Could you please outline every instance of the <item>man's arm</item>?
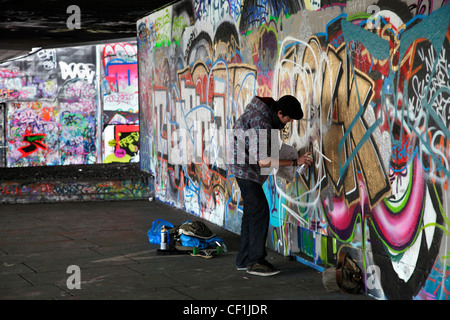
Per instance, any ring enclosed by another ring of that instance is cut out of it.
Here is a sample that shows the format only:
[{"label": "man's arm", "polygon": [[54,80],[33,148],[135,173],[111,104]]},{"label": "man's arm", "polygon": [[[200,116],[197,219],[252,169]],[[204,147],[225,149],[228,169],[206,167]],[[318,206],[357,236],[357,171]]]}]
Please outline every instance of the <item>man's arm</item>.
[{"label": "man's arm", "polygon": [[[280,159],[276,159],[270,157],[265,159],[258,161],[258,163],[260,167],[271,167],[288,166],[292,166],[293,164],[293,160]],[[297,166],[301,166],[303,164],[310,166],[313,162],[312,154],[311,152],[307,152],[297,159]]]}]

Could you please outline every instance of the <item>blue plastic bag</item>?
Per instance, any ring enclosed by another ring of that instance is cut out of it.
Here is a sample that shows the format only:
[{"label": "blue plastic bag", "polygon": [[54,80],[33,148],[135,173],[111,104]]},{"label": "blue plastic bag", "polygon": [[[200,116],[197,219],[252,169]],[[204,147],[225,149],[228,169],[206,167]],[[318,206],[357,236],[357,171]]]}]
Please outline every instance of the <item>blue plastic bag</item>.
[{"label": "blue plastic bag", "polygon": [[157,219],[152,223],[152,227],[151,228],[148,232],[147,234],[149,239],[149,242],[153,244],[160,244],[161,242],[161,230],[164,225],[167,228],[174,228],[173,224],[169,222],[162,219]]},{"label": "blue plastic bag", "polygon": [[181,241],[182,246],[187,247],[196,247],[200,249],[204,249],[208,247],[211,244],[215,244],[217,241],[221,246],[223,242],[218,236],[208,239],[201,239],[194,237],[188,236],[183,234],[179,236]]}]

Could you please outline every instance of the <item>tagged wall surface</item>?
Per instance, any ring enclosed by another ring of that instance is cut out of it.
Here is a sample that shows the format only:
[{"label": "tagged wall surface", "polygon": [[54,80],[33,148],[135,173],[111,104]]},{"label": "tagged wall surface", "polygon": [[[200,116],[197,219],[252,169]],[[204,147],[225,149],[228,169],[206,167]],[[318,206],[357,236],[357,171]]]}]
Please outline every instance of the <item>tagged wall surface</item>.
[{"label": "tagged wall surface", "polygon": [[139,140],[137,54],[136,42],[125,42],[41,50],[27,56],[0,63],[0,150],[0,167],[17,167],[125,162],[139,162]]},{"label": "tagged wall surface", "polygon": [[450,85],[450,4],[446,1],[368,1],[364,0],[344,1],[214,1],[182,0],[137,21],[138,40],[141,168],[155,176],[155,194],[157,198],[236,232],[240,231],[242,204],[237,183],[226,171],[227,134],[253,95],[279,97],[288,94],[295,95],[301,102],[305,118],[294,122],[280,134],[280,140],[301,150],[314,152],[314,168],[292,181],[285,181],[275,174],[263,185],[272,211],[268,245],[281,253],[307,256],[317,266],[333,265],[342,250],[348,250],[365,272],[365,292],[381,299],[449,299],[450,245],[449,221]]}]

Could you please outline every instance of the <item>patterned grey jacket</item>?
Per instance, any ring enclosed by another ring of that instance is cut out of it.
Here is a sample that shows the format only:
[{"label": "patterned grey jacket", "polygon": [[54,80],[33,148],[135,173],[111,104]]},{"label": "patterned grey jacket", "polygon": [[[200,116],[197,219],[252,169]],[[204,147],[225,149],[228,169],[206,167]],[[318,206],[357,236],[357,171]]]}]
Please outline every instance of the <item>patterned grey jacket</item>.
[{"label": "patterned grey jacket", "polygon": [[262,185],[266,181],[269,172],[262,171],[258,161],[268,157],[278,157],[279,146],[278,139],[279,132],[284,126],[273,109],[274,100],[271,98],[257,97],[256,95],[246,107],[243,113],[236,122],[233,128],[233,135],[231,139],[227,168],[230,176],[234,175],[235,177],[248,180],[253,181]]}]

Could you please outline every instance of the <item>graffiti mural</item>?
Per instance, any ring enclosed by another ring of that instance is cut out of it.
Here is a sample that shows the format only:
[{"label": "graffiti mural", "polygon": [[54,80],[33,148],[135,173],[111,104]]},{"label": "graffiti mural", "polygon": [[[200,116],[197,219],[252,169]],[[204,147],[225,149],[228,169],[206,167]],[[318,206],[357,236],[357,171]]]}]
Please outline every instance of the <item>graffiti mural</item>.
[{"label": "graffiti mural", "polygon": [[365,292],[381,299],[448,299],[450,284],[449,180],[450,98],[450,4],[446,1],[364,1],[214,1],[185,0],[174,4],[137,21],[139,82],[141,168],[155,176],[155,194],[158,199],[218,224],[234,232],[239,232],[243,206],[236,180],[226,172],[228,132],[253,95],[280,97],[286,94],[295,95],[301,102],[305,118],[290,124],[280,135],[280,140],[301,150],[313,152],[315,162],[313,168],[290,182],[273,174],[264,185],[271,210],[268,246],[284,254],[306,257],[317,266],[334,265],[340,250],[350,251],[365,272]]},{"label": "graffiti mural", "polygon": [[122,43],[116,43],[99,46],[99,54],[102,58],[101,73],[102,83],[101,87],[103,110],[103,129],[102,133],[103,149],[103,163],[122,162],[139,162],[139,124],[138,113],[139,109],[138,100],[137,52],[136,42],[124,42]]},{"label": "graffiti mural", "polygon": [[0,64],[0,101],[4,107],[1,112],[3,145],[2,150],[6,151],[6,156],[2,156],[1,166],[13,167],[85,164],[123,162],[139,162],[139,121],[136,42],[122,42],[102,45],[96,45],[40,50],[25,57],[10,60]]},{"label": "graffiti mural", "polygon": [[58,73],[59,89],[58,99],[59,103],[59,122],[60,127],[59,140],[59,145],[61,157],[61,164],[79,164],[84,163],[89,164],[96,163],[98,158],[98,145],[96,144],[97,128],[98,123],[96,117],[97,111],[97,91],[95,79],[96,73],[96,58],[94,45],[85,47],[80,47],[78,51],[73,48],[64,48],[58,51],[58,64],[61,71]]},{"label": "graffiti mural", "polygon": [[6,104],[2,103],[0,103],[0,167],[4,167],[5,165],[6,146],[5,143],[5,120]]},{"label": "graffiti mural", "polygon": [[0,183],[0,203],[4,204],[17,203],[60,202],[87,201],[97,201],[108,200],[106,201],[137,199],[147,200],[152,194],[152,182],[145,178],[135,179],[128,179],[124,178],[100,182],[98,181],[70,181],[64,180],[45,182],[33,180],[27,181],[9,181]]}]

